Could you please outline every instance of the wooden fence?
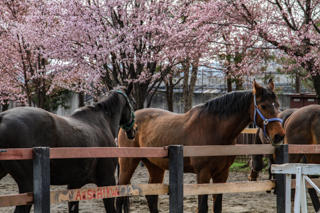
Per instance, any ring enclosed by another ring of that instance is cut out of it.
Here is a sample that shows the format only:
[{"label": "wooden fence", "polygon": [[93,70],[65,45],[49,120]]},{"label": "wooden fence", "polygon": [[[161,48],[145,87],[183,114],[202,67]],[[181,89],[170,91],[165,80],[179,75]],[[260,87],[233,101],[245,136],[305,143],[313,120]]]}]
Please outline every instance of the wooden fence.
[{"label": "wooden fence", "polygon": [[[189,195],[248,192],[267,191],[277,187],[277,212],[284,212],[285,206],[285,177],[282,175],[277,175],[276,182],[272,181],[242,182],[234,182],[215,184],[183,184],[183,157],[187,157],[243,155],[270,154],[276,153],[279,164],[288,163],[288,154],[298,154],[305,153],[320,154],[320,146],[316,145],[282,145],[276,148],[271,145],[246,145],[186,146],[174,145],[168,147],[146,148],[135,148],[131,147],[125,148],[97,148],[93,147],[87,148],[55,148],[39,147],[27,149],[12,149],[0,150],[0,160],[28,160],[33,159],[34,175],[34,193],[27,193],[15,195],[4,196],[0,196],[0,207],[7,206],[24,205],[34,203],[35,208],[35,212],[50,212],[50,203],[55,203],[69,201],[99,199],[113,197],[143,195],[161,195],[165,194],[169,195],[169,206],[170,212],[183,212],[183,197]],[[79,158],[107,158],[110,157],[169,157],[169,185],[161,184],[143,184],[120,186],[96,187],[98,188],[54,191],[49,192],[50,182],[50,159]]]}]

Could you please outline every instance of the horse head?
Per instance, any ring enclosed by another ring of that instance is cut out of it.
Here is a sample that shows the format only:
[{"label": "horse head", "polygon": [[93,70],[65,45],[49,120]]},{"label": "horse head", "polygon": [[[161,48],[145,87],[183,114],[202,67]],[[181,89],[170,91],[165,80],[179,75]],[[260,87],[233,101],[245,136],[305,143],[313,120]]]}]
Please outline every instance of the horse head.
[{"label": "horse head", "polygon": [[130,95],[132,88],[131,83],[126,90],[125,88],[124,88],[116,90],[116,92],[124,97],[125,101],[125,105],[122,111],[122,113],[120,123],[121,128],[124,129],[127,135],[128,139],[134,139],[136,131],[135,120],[134,107],[133,109],[132,102],[133,102],[130,96]]},{"label": "horse head", "polygon": [[278,144],[284,139],[285,131],[282,126],[282,119],[278,118],[279,110],[279,104],[276,96],[274,92],[274,84],[271,78],[266,89],[264,88],[254,81],[253,84],[253,100],[252,115],[252,119],[255,125],[259,126],[263,131],[264,136],[267,140],[272,142],[274,144]]}]

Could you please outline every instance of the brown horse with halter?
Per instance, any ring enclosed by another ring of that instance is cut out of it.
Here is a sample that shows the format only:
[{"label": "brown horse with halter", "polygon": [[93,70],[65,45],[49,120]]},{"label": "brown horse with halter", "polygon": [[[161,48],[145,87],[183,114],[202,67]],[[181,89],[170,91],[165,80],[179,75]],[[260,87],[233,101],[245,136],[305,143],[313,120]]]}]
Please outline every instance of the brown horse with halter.
[{"label": "brown horse with halter", "polygon": [[[266,89],[254,81],[252,91],[240,91],[227,94],[209,101],[204,104],[193,107],[191,110],[183,114],[179,114],[159,109],[144,109],[136,111],[136,123],[138,130],[135,139],[131,140],[127,139],[122,129],[119,133],[118,140],[120,147],[161,147],[173,144],[192,145],[228,145],[235,144],[235,139],[248,124],[255,121],[258,126],[265,129],[267,135],[275,142],[283,140],[284,135],[284,131],[278,118],[278,101],[274,91],[274,85],[271,79]],[[197,183],[209,183],[211,179],[216,183],[223,183],[227,181],[229,168],[234,160],[235,156],[223,156],[221,157],[192,157],[184,159],[184,172],[188,172],[197,173]],[[129,184],[132,176],[140,161],[144,163],[149,173],[149,183],[162,183],[165,171],[168,169],[168,159],[152,158],[120,158],[119,161],[120,166],[119,185]],[[151,196],[146,196],[150,212],[158,212],[158,196],[153,195]],[[198,198],[198,211],[202,213],[208,211],[208,205],[207,203],[208,195],[200,195]],[[122,213],[122,207],[126,213],[129,211],[129,202],[128,198],[117,198],[117,211]],[[214,208],[215,212],[222,212],[222,194],[215,195]]]},{"label": "brown horse with halter", "polygon": [[[259,173],[265,166],[263,160],[263,155],[253,155],[250,160],[250,164],[251,170],[249,175],[248,178],[250,181],[256,181],[259,175]],[[262,129],[258,128],[257,132],[254,139],[254,144],[270,144],[271,142],[266,138]],[[285,110],[280,113],[279,113],[278,117],[283,120],[282,124],[283,128],[291,114],[297,110],[296,108],[291,108]],[[269,165],[269,169],[268,167],[269,173],[269,178],[271,181],[272,176],[271,171],[271,166],[274,162],[274,156],[272,155],[268,155]],[[278,144],[273,144],[276,145]]]}]

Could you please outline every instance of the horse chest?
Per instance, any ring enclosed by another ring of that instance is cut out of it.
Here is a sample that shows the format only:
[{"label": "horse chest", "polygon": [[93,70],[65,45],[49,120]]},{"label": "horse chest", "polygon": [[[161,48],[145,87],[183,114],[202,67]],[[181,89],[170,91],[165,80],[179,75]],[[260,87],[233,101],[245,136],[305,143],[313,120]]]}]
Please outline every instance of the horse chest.
[{"label": "horse chest", "polygon": [[96,159],[72,159],[68,160],[53,160],[53,161],[51,165],[51,184],[56,185],[60,185],[67,184],[75,182],[83,183],[93,179],[96,173],[97,161]]}]

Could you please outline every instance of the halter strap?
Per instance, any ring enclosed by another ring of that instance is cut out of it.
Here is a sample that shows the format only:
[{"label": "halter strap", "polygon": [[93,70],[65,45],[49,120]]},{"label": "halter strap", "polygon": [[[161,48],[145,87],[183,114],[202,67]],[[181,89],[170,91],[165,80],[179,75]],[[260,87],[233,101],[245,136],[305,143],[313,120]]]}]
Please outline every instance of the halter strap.
[{"label": "halter strap", "polygon": [[121,125],[121,128],[125,130],[126,131],[128,131],[133,128],[135,121],[135,116],[133,108],[131,103],[128,97],[124,92],[120,90],[116,90],[115,92],[120,94],[123,95],[127,102],[130,108],[131,116],[131,121],[123,125]]},{"label": "halter strap", "polygon": [[268,119],[264,117],[262,113],[259,109],[256,103],[256,96],[254,93],[254,127],[258,126],[256,124],[256,120],[257,112],[258,114],[263,121],[263,125],[264,137],[268,139],[269,137],[266,131],[266,126],[267,126],[269,122],[280,122],[282,125],[283,120],[280,118],[270,118]]}]

